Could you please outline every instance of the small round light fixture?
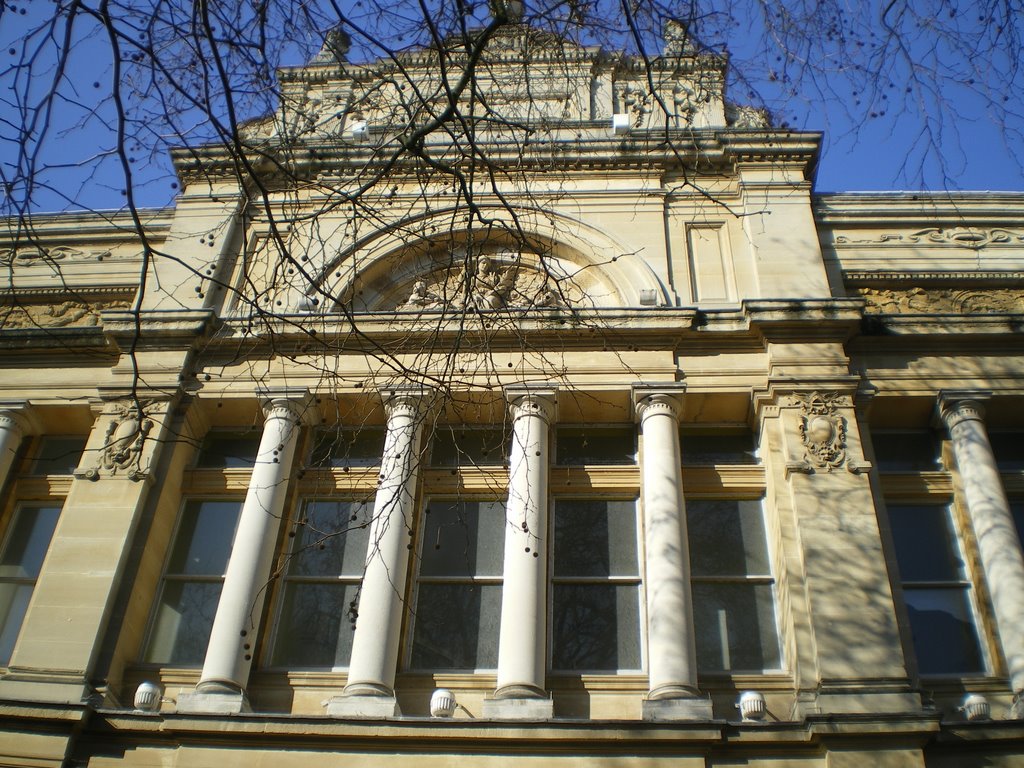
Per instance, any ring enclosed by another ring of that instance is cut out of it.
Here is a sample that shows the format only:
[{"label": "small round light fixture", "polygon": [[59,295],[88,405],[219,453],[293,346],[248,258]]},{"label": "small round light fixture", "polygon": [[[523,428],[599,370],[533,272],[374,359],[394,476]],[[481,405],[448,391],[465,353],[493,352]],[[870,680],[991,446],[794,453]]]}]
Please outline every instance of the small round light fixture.
[{"label": "small round light fixture", "polygon": [[434,691],[431,697],[430,704],[430,713],[432,717],[439,718],[452,718],[457,707],[457,703],[454,695],[450,690],[441,688]]},{"label": "small round light fixture", "polygon": [[971,721],[986,720],[990,718],[990,706],[986,698],[979,694],[968,694],[964,699],[962,704],[959,709],[963,714],[966,720]]},{"label": "small round light fixture", "polygon": [[134,706],[136,710],[148,712],[154,712],[159,709],[162,697],[162,690],[160,686],[150,681],[145,681],[139,685],[135,693],[134,700]]},{"label": "small round light fixture", "polygon": [[767,712],[765,696],[757,691],[743,691],[737,700],[736,707],[740,712],[742,721],[747,722],[761,722],[766,716]]}]

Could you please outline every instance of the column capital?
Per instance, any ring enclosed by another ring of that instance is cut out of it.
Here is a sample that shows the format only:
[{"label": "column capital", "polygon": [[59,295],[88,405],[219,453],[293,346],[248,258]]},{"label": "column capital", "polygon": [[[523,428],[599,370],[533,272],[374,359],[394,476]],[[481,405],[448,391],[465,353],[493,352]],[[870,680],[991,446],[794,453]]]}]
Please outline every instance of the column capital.
[{"label": "column capital", "polygon": [[287,388],[283,387],[262,390],[258,393],[265,418],[269,418],[274,415],[294,418],[299,423],[313,424],[316,420],[317,410],[308,389],[300,388]]},{"label": "column capital", "polygon": [[524,417],[539,417],[549,424],[554,421],[557,403],[557,391],[553,389],[528,389],[524,387],[510,387],[505,390],[506,399],[508,399],[510,412],[513,422]]},{"label": "column capital", "polygon": [[640,399],[636,401],[634,406],[637,419],[642,423],[648,418],[655,415],[668,415],[678,423],[682,412],[682,403],[677,396],[666,393],[647,393]]},{"label": "column capital", "polygon": [[27,401],[16,401],[0,400],[0,430],[17,433],[19,437],[40,431],[38,417]]},{"label": "column capital", "polygon": [[380,392],[386,416],[389,420],[396,416],[405,416],[412,419],[420,417],[426,409],[428,400],[433,391],[424,386],[408,385],[383,388]]},{"label": "column capital", "polygon": [[939,392],[938,403],[938,409],[940,417],[948,429],[952,429],[959,424],[965,421],[972,420],[984,422],[985,409],[983,403],[991,398],[991,393],[980,391],[968,392],[950,391]]}]

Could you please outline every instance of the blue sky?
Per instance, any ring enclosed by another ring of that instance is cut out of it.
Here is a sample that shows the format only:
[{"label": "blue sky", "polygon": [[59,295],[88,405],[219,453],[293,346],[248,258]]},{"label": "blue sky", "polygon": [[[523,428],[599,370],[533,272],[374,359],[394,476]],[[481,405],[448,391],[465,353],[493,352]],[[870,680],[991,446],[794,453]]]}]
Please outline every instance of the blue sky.
[{"label": "blue sky", "polygon": [[[749,102],[748,88],[792,128],[826,133],[817,179],[818,191],[888,190],[893,189],[1024,190],[1024,119],[1014,111],[1023,102],[1018,43],[1024,21],[973,14],[980,2],[955,11],[952,3],[918,0],[899,5],[906,15],[895,18],[872,2],[855,5],[851,14],[835,3],[788,0],[780,6],[795,14],[813,12],[803,23],[822,24],[821,7],[833,7],[841,33],[840,43],[824,39],[817,28],[801,32],[799,16],[789,19],[789,27],[772,28],[776,20],[756,17],[767,6],[745,0],[707,0],[706,5],[721,15],[704,29],[716,51],[728,47],[734,66],[749,82],[730,86],[731,100]],[[142,208],[169,204],[177,190],[166,148],[181,141],[160,125],[158,103],[135,104],[143,118],[129,130],[125,158],[116,155],[115,112],[110,98],[114,78],[108,37],[87,14],[80,15],[72,33],[74,44],[65,70],[57,72],[53,50],[67,24],[40,29],[55,6],[42,0],[14,0],[0,10],[0,55],[7,57],[0,74],[0,166],[5,184],[16,183],[34,161],[40,187],[32,192],[31,208],[38,211],[80,208],[117,209],[129,199]],[[320,47],[318,32],[279,41],[281,62],[298,63]],[[184,110],[177,128],[191,136],[210,135],[200,115]],[[902,48],[877,43],[879,25],[900,29]],[[27,122],[33,157],[18,156],[19,137]],[[6,214],[25,191],[15,185],[5,197]],[[48,102],[44,97],[57,77],[59,97]],[[388,4],[399,21],[405,0]],[[358,23],[378,23],[366,9]],[[139,77],[128,64],[120,78]],[[252,104],[267,103],[262,94],[254,93]]]}]

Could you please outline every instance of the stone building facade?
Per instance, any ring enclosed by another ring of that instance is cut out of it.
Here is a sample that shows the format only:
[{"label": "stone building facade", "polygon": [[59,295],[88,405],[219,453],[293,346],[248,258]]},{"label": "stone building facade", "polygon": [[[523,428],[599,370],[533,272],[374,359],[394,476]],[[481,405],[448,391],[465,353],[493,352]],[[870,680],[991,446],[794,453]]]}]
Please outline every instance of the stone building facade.
[{"label": "stone building facade", "polygon": [[244,128],[242,156],[207,146],[175,155],[183,190],[174,208],[141,212],[141,227],[126,213],[35,216],[28,234],[11,221],[0,245],[6,276],[0,320],[0,764],[24,766],[393,765],[818,766],[1003,766],[1024,764],[1024,336],[1024,194],[814,193],[820,135],[772,128],[764,114],[726,102],[722,60],[692,52],[672,38],[650,67],[513,26],[492,37],[465,92],[441,88],[437,50],[359,66],[322,54],[307,66],[283,72],[280,112]]}]

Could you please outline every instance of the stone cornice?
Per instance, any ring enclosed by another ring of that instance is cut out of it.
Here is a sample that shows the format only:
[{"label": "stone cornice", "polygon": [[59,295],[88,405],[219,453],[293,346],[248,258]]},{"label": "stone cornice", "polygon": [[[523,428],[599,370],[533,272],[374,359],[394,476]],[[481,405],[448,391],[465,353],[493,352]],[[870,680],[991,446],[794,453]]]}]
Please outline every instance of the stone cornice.
[{"label": "stone cornice", "polygon": [[959,287],[979,285],[991,285],[996,286],[1024,284],[1024,271],[1019,270],[977,271],[951,271],[843,270],[843,279],[846,284],[871,286],[878,285],[943,285],[947,284]]}]

